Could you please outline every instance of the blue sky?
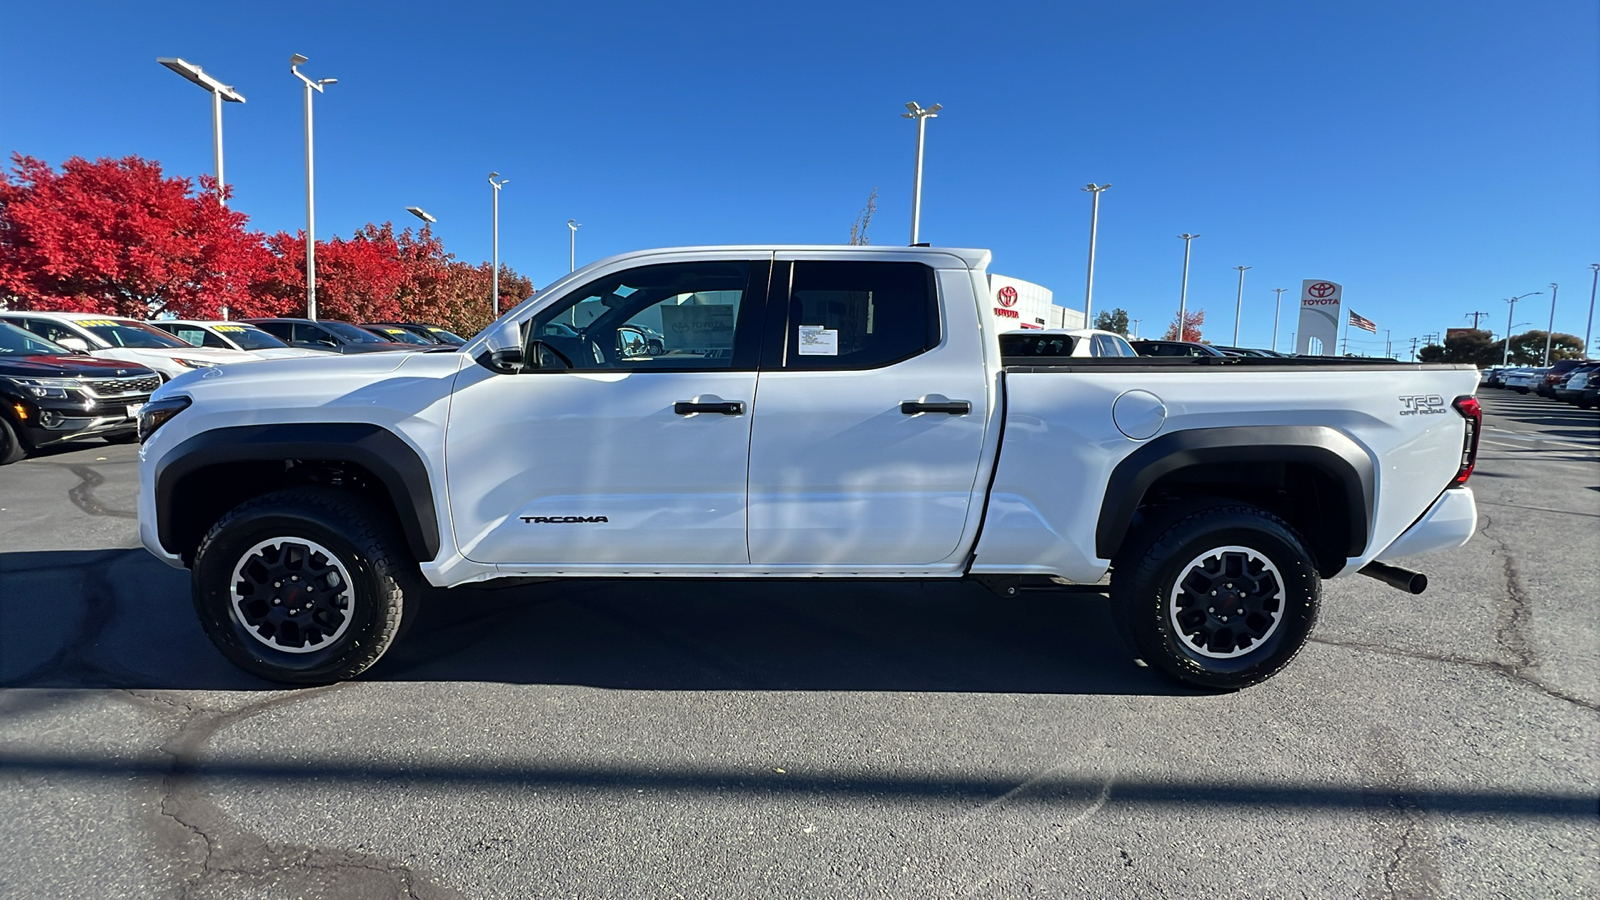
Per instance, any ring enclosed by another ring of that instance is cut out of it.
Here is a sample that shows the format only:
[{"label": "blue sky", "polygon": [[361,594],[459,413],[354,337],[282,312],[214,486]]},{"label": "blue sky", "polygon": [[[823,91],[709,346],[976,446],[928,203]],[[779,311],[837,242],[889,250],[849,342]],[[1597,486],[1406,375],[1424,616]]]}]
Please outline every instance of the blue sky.
[{"label": "blue sky", "polygon": [[706,243],[842,243],[872,187],[880,189],[873,243],[908,241],[914,125],[898,116],[907,100],[946,107],[928,130],[922,237],[936,244],[992,248],[993,270],[1051,286],[1059,303],[1082,307],[1091,181],[1114,185],[1102,197],[1094,308],[1126,307],[1147,332],[1176,311],[1185,231],[1203,235],[1194,242],[1188,303],[1208,311],[1207,338],[1230,341],[1238,265],[1247,265],[1242,343],[1264,347],[1271,339],[1273,287],[1288,287],[1280,345],[1287,345],[1301,278],[1342,281],[1348,307],[1392,331],[1395,342],[1469,323],[1464,314],[1484,310],[1497,334],[1506,328],[1507,296],[1542,290],[1516,306],[1518,331],[1546,325],[1550,281],[1561,283],[1556,329],[1582,335],[1600,246],[1600,6],[1589,0],[1523,2],[1117,3],[490,3],[9,3],[6,78],[0,84],[0,153],[24,152],[58,164],[69,156],[146,155],[182,176],[211,172],[209,102],[204,92],[156,64],[156,56],[181,56],[236,87],[249,102],[225,108],[226,167],[235,203],[263,231],[304,227],[302,90],[287,69],[290,53],[306,54],[310,76],[339,78],[316,103],[318,235],[348,234],[369,220],[409,224],[406,205],[426,207],[448,249],[469,261],[490,256],[491,169],[512,178],[501,197],[501,258],[543,285],[567,269],[567,219],[579,220],[579,262],[642,247]]}]

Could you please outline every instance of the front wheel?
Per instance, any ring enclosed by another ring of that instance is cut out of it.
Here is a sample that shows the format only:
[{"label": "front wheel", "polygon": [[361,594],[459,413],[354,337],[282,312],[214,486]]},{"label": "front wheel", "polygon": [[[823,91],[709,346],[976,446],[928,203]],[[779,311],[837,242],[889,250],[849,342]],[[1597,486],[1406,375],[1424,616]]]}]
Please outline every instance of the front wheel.
[{"label": "front wheel", "polygon": [[397,531],[373,505],[355,495],[332,488],[304,487],[277,491],[242,503],[213,526],[198,549],[192,572],[192,597],[203,628],[216,646],[237,666],[264,679],[295,684],[321,684],[352,678],[375,664],[397,638],[403,624],[414,618],[421,581]]},{"label": "front wheel", "polygon": [[1141,659],[1186,685],[1215,690],[1235,690],[1262,682],[1283,669],[1302,648],[1316,620],[1320,597],[1320,578],[1302,540],[1286,522],[1256,507],[1238,504],[1220,504],[1155,515],[1131,537],[1114,563],[1112,590],[1114,613],[1122,618]]},{"label": "front wheel", "polygon": [[0,466],[7,465],[21,460],[26,456],[27,450],[16,430],[9,423],[4,415],[0,415]]}]

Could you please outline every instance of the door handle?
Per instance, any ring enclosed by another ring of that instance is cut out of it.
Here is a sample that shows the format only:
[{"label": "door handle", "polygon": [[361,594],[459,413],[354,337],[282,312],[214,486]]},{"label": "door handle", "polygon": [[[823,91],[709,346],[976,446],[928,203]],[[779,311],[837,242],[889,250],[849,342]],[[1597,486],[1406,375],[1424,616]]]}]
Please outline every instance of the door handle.
[{"label": "door handle", "polygon": [[673,411],[679,415],[690,415],[700,413],[714,413],[730,416],[736,416],[744,414],[744,403],[740,401],[714,402],[695,402],[681,401],[674,404]]},{"label": "door handle", "polygon": [[901,413],[908,415],[914,415],[922,413],[941,413],[955,415],[966,415],[971,413],[971,401],[903,401],[900,406]]}]

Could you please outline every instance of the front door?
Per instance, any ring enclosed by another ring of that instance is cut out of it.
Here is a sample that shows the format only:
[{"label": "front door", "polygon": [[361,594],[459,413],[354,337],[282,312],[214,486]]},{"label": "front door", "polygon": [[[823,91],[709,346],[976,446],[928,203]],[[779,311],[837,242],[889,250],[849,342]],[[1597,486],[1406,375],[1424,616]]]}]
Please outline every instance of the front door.
[{"label": "front door", "polygon": [[879,566],[931,566],[946,562],[959,550],[971,507],[988,419],[988,384],[977,330],[944,333],[935,270],[919,262],[809,259],[800,253],[777,256],[770,317],[787,315],[784,332],[771,323],[757,394],[749,470],[749,544],[752,564],[802,567]]},{"label": "front door", "polygon": [[466,558],[487,563],[566,567],[641,565],[696,566],[746,564],[746,468],[770,258],[671,263],[625,269],[601,276],[532,313],[524,333],[545,345],[547,366],[515,374],[499,373],[471,364],[460,374],[449,415],[446,454],[451,516],[458,544]]}]

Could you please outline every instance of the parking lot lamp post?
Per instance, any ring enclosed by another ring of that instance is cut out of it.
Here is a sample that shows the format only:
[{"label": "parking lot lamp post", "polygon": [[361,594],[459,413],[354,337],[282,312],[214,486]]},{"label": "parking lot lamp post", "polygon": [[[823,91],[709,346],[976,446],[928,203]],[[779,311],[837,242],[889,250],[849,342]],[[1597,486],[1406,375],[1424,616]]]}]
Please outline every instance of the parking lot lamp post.
[{"label": "parking lot lamp post", "polygon": [[1182,342],[1185,331],[1187,283],[1190,259],[1190,247],[1192,240],[1200,236],[1199,234],[1184,233],[1177,236],[1185,241],[1185,250],[1182,283],[1180,294],[1180,304],[1176,339]]},{"label": "parking lot lamp post", "polygon": [[917,124],[917,133],[911,225],[911,245],[915,246],[919,241],[920,208],[926,120],[935,117],[943,104],[936,104],[926,109],[921,108],[916,102],[905,103],[908,112],[901,117],[915,120]]},{"label": "parking lot lamp post", "polygon": [[157,58],[159,63],[208,91],[211,95],[213,128],[213,149],[215,176],[218,184],[219,202],[225,206],[226,201],[222,191],[225,184],[223,158],[222,131],[222,101],[245,103],[245,98],[231,87],[204,73],[203,69],[180,58]]},{"label": "parking lot lamp post", "polygon": [[1279,321],[1281,310],[1281,296],[1287,289],[1273,289],[1275,293],[1275,309],[1273,335],[1271,350],[1275,353],[1278,339]]},{"label": "parking lot lamp post", "polygon": [[1537,295],[1542,292],[1532,292],[1530,293],[1507,299],[1509,305],[1508,314],[1508,326],[1504,341],[1503,357],[1502,365],[1507,365],[1509,361],[1509,339],[1513,330],[1516,326],[1512,325],[1512,321],[1516,302],[1527,297]]},{"label": "parking lot lamp post", "polygon": [[421,219],[425,223],[423,227],[426,229],[428,225],[436,223],[437,219],[419,207],[413,206],[406,207],[406,211]]},{"label": "parking lot lamp post", "polygon": [[1132,325],[1133,339],[1138,340],[1138,326],[1141,320],[1139,319],[1132,319]]},{"label": "parking lot lamp post", "polygon": [[307,217],[306,242],[306,266],[307,318],[314,321],[317,317],[315,290],[314,233],[314,165],[313,142],[313,91],[321,93],[326,85],[336,83],[337,79],[329,78],[312,80],[299,71],[298,66],[309,60],[299,53],[291,56],[291,73],[305,84],[304,103],[305,131]]},{"label": "parking lot lamp post", "polygon": [[1245,271],[1254,267],[1246,266],[1236,266],[1235,269],[1239,272],[1238,287],[1238,292],[1236,300],[1236,309],[1235,328],[1233,336],[1232,345],[1236,347],[1239,345],[1239,335],[1242,304],[1243,280]]},{"label": "parking lot lamp post", "polygon": [[1109,188],[1111,184],[1098,185],[1094,183],[1090,183],[1080,190],[1092,193],[1092,200],[1091,219],[1084,319],[1085,327],[1092,327],[1091,315],[1097,229],[1098,207],[1100,193]]},{"label": "parking lot lamp post", "polygon": [[1586,327],[1583,351],[1585,359],[1589,358],[1589,351],[1592,329],[1596,292],[1596,287],[1600,285],[1600,263],[1593,263],[1591,267],[1593,274],[1591,290],[1591,299]]},{"label": "parking lot lamp post", "polygon": [[500,312],[500,297],[498,287],[498,198],[501,189],[509,182],[508,178],[495,179],[499,176],[499,172],[491,172],[487,179],[493,188],[493,223],[492,246],[492,296],[493,318],[498,319]]},{"label": "parking lot lamp post", "polygon": [[1386,348],[1384,356],[1387,357],[1392,357],[1392,344],[1391,329],[1385,329],[1386,341]]},{"label": "parking lot lamp post", "polygon": [[569,219],[567,223],[570,232],[569,239],[569,273],[575,270],[575,242],[576,230],[583,224],[577,223],[573,219]]},{"label": "parking lot lamp post", "polygon": [[1547,368],[1550,364],[1550,357],[1551,345],[1553,334],[1553,325],[1559,284],[1551,282],[1552,294],[1549,324],[1547,330],[1547,338],[1544,352],[1542,365]]}]

